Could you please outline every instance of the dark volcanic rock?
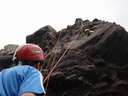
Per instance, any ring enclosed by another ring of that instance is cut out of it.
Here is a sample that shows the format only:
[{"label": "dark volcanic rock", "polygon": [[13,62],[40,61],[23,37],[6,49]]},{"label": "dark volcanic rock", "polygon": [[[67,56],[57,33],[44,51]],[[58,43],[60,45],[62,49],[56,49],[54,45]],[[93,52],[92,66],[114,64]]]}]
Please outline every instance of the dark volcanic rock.
[{"label": "dark volcanic rock", "polygon": [[0,70],[11,67],[13,63],[12,58],[14,57],[12,55],[9,55],[5,56],[0,56]]},{"label": "dark volcanic rock", "polygon": [[[44,48],[44,51],[49,53],[43,67],[44,81],[44,83],[48,96],[127,96],[128,94],[128,58],[127,60],[128,54],[128,34],[124,28],[117,24],[103,21],[96,19],[92,21],[86,20],[83,21],[81,18],[77,18],[74,25],[68,25],[67,28],[62,30],[57,33],[52,27],[48,26],[46,26],[40,29],[34,33],[26,37],[26,42],[29,43],[33,43],[37,44],[43,48]],[[7,60],[3,57],[2,62],[6,61]]]},{"label": "dark volcanic rock", "polygon": [[[68,29],[64,29],[59,32],[59,36],[60,36],[59,40],[54,48],[53,48],[50,60],[51,60],[49,64],[50,64],[48,68],[52,68],[50,70],[56,66],[54,70],[51,75],[48,85],[47,92],[48,96],[102,96],[127,96],[128,92],[127,93],[128,87],[128,58],[127,60],[128,54],[128,35],[124,28],[123,28],[119,25],[116,24],[98,20],[96,19],[92,21],[93,22],[87,20],[83,21],[81,19],[77,19],[77,20],[74,25],[66,27]],[[56,63],[59,59],[60,63]]]},{"label": "dark volcanic rock", "polygon": [[1,49],[0,52],[0,56],[5,56],[14,54],[15,51],[18,46],[18,45],[13,44],[9,44],[5,46],[4,45],[4,49]]},{"label": "dark volcanic rock", "polygon": [[0,52],[0,70],[11,67],[13,63],[12,61],[13,55],[15,51],[18,46],[19,45],[9,44],[5,46],[4,45],[4,49],[1,49]]},{"label": "dark volcanic rock", "polygon": [[48,26],[43,27],[37,31],[33,34],[27,36],[26,39],[26,43],[33,43],[37,44],[41,47],[46,50],[50,50],[55,44],[57,39],[57,34],[56,30],[51,27],[52,26],[46,25]]}]

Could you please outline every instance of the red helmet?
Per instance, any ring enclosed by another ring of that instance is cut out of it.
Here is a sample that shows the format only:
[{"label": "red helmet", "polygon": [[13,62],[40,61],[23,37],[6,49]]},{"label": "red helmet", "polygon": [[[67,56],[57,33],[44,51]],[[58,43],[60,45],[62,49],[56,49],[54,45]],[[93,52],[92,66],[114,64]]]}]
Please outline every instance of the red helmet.
[{"label": "red helmet", "polygon": [[43,50],[37,45],[35,44],[28,44],[30,43],[26,44],[17,48],[14,54],[13,59],[13,60],[26,61],[43,61],[45,57],[44,54]]}]

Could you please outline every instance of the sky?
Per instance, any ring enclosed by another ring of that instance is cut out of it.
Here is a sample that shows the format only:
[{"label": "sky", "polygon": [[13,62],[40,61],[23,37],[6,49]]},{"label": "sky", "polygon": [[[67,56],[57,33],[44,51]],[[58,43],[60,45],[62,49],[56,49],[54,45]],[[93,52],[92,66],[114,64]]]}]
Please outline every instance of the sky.
[{"label": "sky", "polygon": [[127,30],[128,30],[128,8],[127,3],[128,5],[128,0],[0,0],[0,48],[8,44],[16,44],[20,45],[25,43],[26,41],[26,36],[32,34],[39,29],[47,25],[50,25],[57,31],[67,27],[67,25],[71,25],[74,24],[76,18],[81,18],[85,21],[87,19],[91,21],[96,18],[102,20],[111,22],[115,22],[123,27]]}]

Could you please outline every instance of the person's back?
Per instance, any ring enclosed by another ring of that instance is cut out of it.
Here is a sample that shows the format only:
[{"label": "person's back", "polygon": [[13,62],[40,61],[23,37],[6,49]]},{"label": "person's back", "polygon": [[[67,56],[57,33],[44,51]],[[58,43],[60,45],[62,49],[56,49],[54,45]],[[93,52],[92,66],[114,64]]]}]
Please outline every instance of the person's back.
[{"label": "person's back", "polygon": [[21,96],[23,94],[28,92],[36,94],[44,94],[45,92],[43,85],[43,81],[41,73],[33,67],[32,67],[28,65],[24,65],[22,66],[18,66],[7,69],[4,70],[0,72],[0,96]]}]

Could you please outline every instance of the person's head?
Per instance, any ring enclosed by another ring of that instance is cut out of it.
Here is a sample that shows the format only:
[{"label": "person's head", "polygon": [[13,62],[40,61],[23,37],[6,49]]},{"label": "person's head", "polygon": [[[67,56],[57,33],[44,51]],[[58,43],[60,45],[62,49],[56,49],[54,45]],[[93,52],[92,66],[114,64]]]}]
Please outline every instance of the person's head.
[{"label": "person's head", "polygon": [[25,44],[21,46],[18,47],[15,52],[13,58],[13,60],[15,64],[16,65],[20,63],[22,65],[28,65],[33,66],[38,69],[42,68],[41,67],[41,63],[42,64],[45,58],[44,52],[43,51],[38,45],[34,44],[26,43],[28,44]]}]

